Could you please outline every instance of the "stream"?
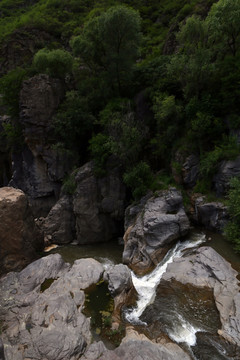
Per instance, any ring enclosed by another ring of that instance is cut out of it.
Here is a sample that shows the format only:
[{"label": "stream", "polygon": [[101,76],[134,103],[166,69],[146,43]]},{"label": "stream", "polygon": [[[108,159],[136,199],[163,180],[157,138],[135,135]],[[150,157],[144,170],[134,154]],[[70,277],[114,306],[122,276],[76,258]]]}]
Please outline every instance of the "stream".
[{"label": "stream", "polygon": [[[225,341],[217,335],[217,331],[221,326],[218,312],[214,303],[212,292],[209,290],[204,291],[191,288],[185,285],[180,285],[176,286],[162,283],[159,285],[162,276],[167,269],[168,264],[172,262],[175,258],[180,257],[188,249],[206,245],[211,246],[232,263],[234,268],[240,272],[240,258],[231,250],[231,245],[226,242],[222,236],[210,233],[199,233],[193,232],[189,238],[182,242],[178,242],[167,254],[160,264],[150,273],[141,277],[136,276],[132,271],[132,279],[135,287],[138,293],[138,299],[135,306],[124,310],[123,315],[124,321],[133,325],[151,339],[156,339],[166,336],[178,344],[189,353],[194,360],[240,360],[239,350]],[[72,262],[78,258],[87,257],[92,257],[104,264],[105,267],[121,262],[121,255],[124,247],[113,241],[112,243],[81,247],[75,246],[65,246],[54,250],[62,255],[65,261]],[[205,242],[211,238],[211,241]]]}]

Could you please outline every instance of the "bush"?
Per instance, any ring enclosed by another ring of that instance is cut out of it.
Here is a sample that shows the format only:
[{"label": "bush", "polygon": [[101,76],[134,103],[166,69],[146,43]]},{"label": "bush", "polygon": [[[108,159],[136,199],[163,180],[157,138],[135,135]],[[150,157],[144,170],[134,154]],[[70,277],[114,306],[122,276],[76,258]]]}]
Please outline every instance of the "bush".
[{"label": "bush", "polygon": [[149,166],[147,163],[143,161],[139,163],[129,171],[124,174],[123,178],[124,182],[132,191],[133,196],[135,200],[137,200],[144,196],[150,188],[153,181],[153,175]]},{"label": "bush", "polygon": [[33,61],[33,65],[37,72],[42,72],[54,77],[58,78],[63,79],[65,78],[66,74],[71,73],[72,69],[73,59],[70,53],[64,50],[59,49],[55,50],[48,50],[44,48],[38,51],[35,55]]},{"label": "bush", "polygon": [[27,76],[27,72],[24,68],[17,67],[17,68],[9,72],[0,79],[0,93],[2,96],[1,101],[2,105],[7,107],[7,110],[8,114],[14,117],[18,116],[19,112],[19,96],[21,85],[23,81],[26,77]]}]

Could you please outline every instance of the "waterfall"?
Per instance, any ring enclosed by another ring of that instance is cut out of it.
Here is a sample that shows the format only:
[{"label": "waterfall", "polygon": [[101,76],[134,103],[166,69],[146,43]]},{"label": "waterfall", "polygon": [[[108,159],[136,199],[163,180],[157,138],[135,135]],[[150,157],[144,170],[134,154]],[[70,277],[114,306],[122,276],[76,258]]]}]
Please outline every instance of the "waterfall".
[{"label": "waterfall", "polygon": [[[157,287],[160,282],[162,275],[166,272],[168,264],[174,261],[174,259],[182,256],[183,252],[187,249],[196,247],[205,241],[206,238],[204,234],[196,234],[191,240],[187,240],[183,242],[179,242],[167,253],[165,257],[153,271],[149,274],[139,277],[132,272],[132,280],[138,294],[138,299],[135,307],[127,309],[124,315],[126,320],[131,323],[135,324],[148,325],[141,321],[140,318],[147,306],[154,302]],[[195,333],[200,329],[196,329],[179,315],[177,320],[175,329],[173,333],[169,333],[169,336],[174,340],[178,342],[187,342],[190,346],[194,345],[196,338]]]}]

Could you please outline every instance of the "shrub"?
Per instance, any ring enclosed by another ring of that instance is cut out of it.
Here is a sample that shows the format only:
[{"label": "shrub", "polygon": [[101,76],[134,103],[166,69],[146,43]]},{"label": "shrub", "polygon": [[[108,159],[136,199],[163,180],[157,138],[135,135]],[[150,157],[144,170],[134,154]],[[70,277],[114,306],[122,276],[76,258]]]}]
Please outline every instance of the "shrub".
[{"label": "shrub", "polygon": [[23,81],[26,77],[27,76],[27,72],[24,68],[17,67],[16,69],[12,70],[2,77],[1,76],[0,83],[0,93],[2,96],[1,101],[2,105],[7,107],[8,114],[14,117],[18,116],[19,110],[19,96],[21,85]]},{"label": "shrub", "polygon": [[124,174],[123,178],[124,182],[132,191],[133,196],[135,200],[137,200],[144,196],[150,188],[153,181],[153,175],[149,166],[146,162],[141,161],[140,163],[139,163],[130,170]]},{"label": "shrub", "polygon": [[33,60],[33,64],[37,72],[42,72],[54,77],[57,77],[61,79],[65,78],[66,74],[71,73],[73,61],[73,59],[70,53],[64,50],[59,49],[53,50],[48,50],[44,48],[38,51],[35,55]]}]

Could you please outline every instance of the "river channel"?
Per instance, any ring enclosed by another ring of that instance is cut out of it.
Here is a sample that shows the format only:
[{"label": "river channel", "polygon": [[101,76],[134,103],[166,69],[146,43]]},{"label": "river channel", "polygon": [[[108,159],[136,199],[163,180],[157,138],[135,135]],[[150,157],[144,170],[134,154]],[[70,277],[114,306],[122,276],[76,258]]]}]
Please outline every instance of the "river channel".
[{"label": "river channel", "polygon": [[[129,309],[125,309],[123,315],[123,321],[133,325],[151,339],[159,339],[164,336],[169,338],[177,343],[187,351],[194,360],[240,360],[240,354],[239,349],[223,340],[216,332],[221,326],[218,312],[214,303],[211,291],[202,291],[194,290],[188,286],[172,285],[162,283],[158,286],[162,275],[167,269],[167,265],[174,260],[175,257],[180,257],[185,249],[201,246],[211,246],[223,256],[240,274],[240,256],[236,255],[232,249],[230,244],[220,235],[208,232],[204,233],[200,233],[195,231],[184,241],[178,243],[171,249],[163,260],[153,271],[153,272],[142,277],[138,277],[132,272],[132,279],[138,293],[138,300],[135,306]],[[60,253],[66,262],[74,263],[75,259],[93,257],[107,267],[113,264],[121,263],[121,259],[123,248],[117,241],[108,243],[96,245],[80,246],[70,245],[57,248],[53,251]],[[104,299],[98,299],[98,301],[104,303]],[[102,291],[100,296],[105,297]]]}]

